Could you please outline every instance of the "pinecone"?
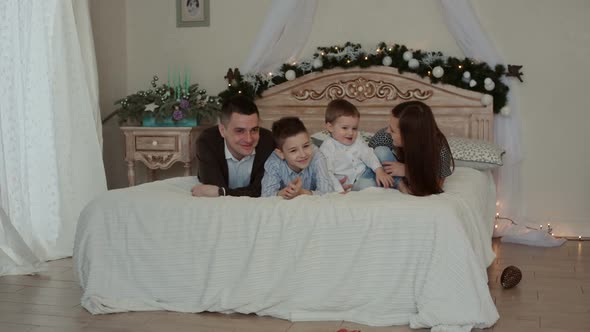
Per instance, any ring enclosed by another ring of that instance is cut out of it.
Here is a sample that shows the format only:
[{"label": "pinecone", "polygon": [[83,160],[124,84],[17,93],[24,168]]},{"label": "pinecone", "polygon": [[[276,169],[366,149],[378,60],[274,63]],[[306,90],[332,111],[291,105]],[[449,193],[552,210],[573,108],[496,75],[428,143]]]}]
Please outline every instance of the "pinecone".
[{"label": "pinecone", "polygon": [[515,287],[521,280],[522,278],[522,273],[520,269],[514,266],[507,266],[503,271],[500,278],[500,281],[503,288],[507,289]]}]

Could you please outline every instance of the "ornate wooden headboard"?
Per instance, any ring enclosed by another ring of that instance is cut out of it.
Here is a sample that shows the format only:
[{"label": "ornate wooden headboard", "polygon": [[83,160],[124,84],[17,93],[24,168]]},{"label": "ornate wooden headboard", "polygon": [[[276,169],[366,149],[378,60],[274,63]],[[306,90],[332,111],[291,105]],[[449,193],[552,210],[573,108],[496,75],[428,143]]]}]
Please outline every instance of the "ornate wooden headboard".
[{"label": "ornate wooden headboard", "polygon": [[394,67],[371,67],[369,68],[333,69],[309,74],[273,87],[265,91],[261,97],[256,100],[262,122],[261,126],[268,128],[272,127],[272,122],[284,116],[297,116],[301,118],[311,134],[324,129],[324,112],[327,105],[332,99],[343,98],[355,104],[361,113],[360,130],[373,132],[388,125],[392,108],[399,103],[410,100],[421,100],[431,107],[438,125],[445,135],[478,139],[489,141],[493,141],[493,105],[483,106],[481,102],[482,94],[448,85],[431,84],[428,79],[424,79],[412,73],[399,74]]}]

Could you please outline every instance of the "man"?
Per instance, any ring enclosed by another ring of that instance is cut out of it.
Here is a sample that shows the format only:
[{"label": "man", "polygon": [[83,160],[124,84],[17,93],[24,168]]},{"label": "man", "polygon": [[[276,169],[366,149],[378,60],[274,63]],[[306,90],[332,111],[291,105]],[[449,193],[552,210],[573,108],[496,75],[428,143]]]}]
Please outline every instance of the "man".
[{"label": "man", "polygon": [[204,130],[197,142],[198,175],[201,183],[196,185],[192,189],[192,195],[199,197],[240,196],[261,197],[261,183],[264,173],[264,163],[275,148],[272,136],[269,130],[259,127],[259,112],[253,101],[243,96],[235,96],[224,102],[221,112],[219,125]]}]

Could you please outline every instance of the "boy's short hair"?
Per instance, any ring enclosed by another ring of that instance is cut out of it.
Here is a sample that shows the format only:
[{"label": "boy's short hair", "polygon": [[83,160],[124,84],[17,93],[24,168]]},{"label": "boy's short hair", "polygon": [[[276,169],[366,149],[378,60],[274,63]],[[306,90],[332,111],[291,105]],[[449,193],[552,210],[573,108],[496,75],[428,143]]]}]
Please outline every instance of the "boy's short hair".
[{"label": "boy's short hair", "polygon": [[290,137],[294,136],[302,132],[307,133],[307,129],[301,120],[297,117],[283,117],[273,123],[272,128],[272,135],[275,142],[276,147],[282,150],[283,145],[286,139]]},{"label": "boy's short hair", "polygon": [[248,115],[257,114],[259,117],[259,112],[257,107],[255,103],[249,98],[241,95],[237,95],[230,98],[225,101],[222,106],[220,114],[220,120],[222,124],[227,125],[231,117],[232,113],[236,113],[244,115]]},{"label": "boy's short hair", "polygon": [[356,107],[351,103],[343,99],[333,99],[327,106],[325,113],[325,123],[333,123],[338,118],[342,116],[349,116],[353,117],[360,118],[360,113]]}]

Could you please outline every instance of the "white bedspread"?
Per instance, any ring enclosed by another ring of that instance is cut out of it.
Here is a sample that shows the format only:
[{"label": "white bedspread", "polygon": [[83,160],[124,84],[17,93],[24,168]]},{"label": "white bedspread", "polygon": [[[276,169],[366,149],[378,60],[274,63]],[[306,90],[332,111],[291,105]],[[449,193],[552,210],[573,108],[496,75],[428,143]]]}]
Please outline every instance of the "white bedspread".
[{"label": "white bedspread", "polygon": [[458,167],[445,184],[445,194],[421,198],[405,195],[393,190],[374,188],[345,195],[333,194],[320,197],[305,196],[289,201],[278,198],[195,198],[190,196],[190,188],[195,182],[195,178],[177,178],[109,192],[90,203],[81,214],[75,242],[74,265],[84,291],[81,304],[93,314],[146,310],[167,310],[183,312],[200,312],[205,311],[254,313],[292,320],[343,320],[376,326],[410,324],[412,328],[433,327],[432,331],[468,331],[472,327],[490,327],[499,318],[488,289],[485,269],[495,257],[491,247],[495,198],[495,191],[490,174]]}]

